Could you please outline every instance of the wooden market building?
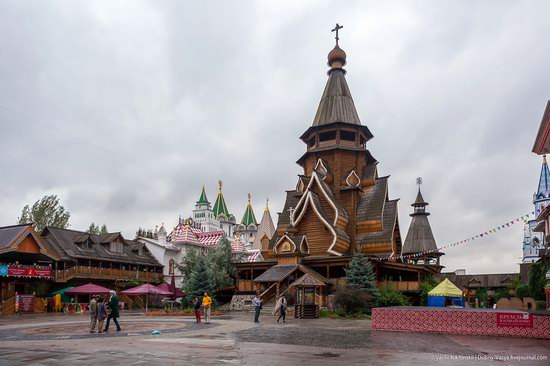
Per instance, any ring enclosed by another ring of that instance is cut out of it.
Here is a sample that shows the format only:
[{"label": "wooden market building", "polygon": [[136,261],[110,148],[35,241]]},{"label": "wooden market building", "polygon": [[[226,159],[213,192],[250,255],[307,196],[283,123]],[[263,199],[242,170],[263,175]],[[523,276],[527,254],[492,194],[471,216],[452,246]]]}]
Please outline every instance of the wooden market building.
[{"label": "wooden market building", "polygon": [[[143,243],[125,239],[120,232],[97,235],[75,230],[46,227],[39,236],[31,224],[23,224],[4,227],[0,227],[0,278],[1,290],[0,297],[1,313],[8,314],[15,312],[19,298],[35,296],[34,307],[35,312],[46,311],[47,307],[42,301],[53,291],[70,286],[76,286],[91,282],[119,291],[130,285],[143,282],[160,283],[163,279],[162,271],[163,267],[151,254]],[[131,304],[133,300],[120,294],[121,300]]]}]

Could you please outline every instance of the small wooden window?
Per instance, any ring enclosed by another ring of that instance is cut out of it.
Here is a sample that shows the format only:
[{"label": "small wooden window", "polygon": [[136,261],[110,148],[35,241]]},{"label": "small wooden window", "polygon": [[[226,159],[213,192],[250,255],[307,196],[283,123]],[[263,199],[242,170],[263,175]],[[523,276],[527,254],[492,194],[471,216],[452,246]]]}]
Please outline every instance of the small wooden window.
[{"label": "small wooden window", "polygon": [[319,134],[319,141],[321,142],[325,141],[334,140],[336,139],[336,131],[329,131],[327,132],[323,132]]},{"label": "small wooden window", "polygon": [[355,142],[356,136],[355,132],[347,131],[340,131],[340,139],[342,140]]}]

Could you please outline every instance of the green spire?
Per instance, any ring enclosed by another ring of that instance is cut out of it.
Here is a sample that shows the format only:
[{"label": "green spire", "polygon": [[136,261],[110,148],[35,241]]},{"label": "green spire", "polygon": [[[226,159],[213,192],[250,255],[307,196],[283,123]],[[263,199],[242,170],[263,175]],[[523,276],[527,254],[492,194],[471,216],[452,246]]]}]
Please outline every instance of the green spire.
[{"label": "green spire", "polygon": [[229,212],[226,205],[222,192],[222,181],[220,180],[218,181],[219,185],[219,190],[213,209],[214,217],[217,218],[222,214],[227,218],[231,217],[230,216]]},{"label": "green spire", "polygon": [[197,202],[198,205],[209,205],[210,203],[207,198],[205,190],[205,188],[203,185],[202,190],[202,191],[198,201]]},{"label": "green spire", "polygon": [[252,224],[257,225],[257,222],[252,208],[251,201],[251,195],[252,194],[248,193],[248,204],[243,217],[241,223],[242,224],[248,227],[248,226]]}]

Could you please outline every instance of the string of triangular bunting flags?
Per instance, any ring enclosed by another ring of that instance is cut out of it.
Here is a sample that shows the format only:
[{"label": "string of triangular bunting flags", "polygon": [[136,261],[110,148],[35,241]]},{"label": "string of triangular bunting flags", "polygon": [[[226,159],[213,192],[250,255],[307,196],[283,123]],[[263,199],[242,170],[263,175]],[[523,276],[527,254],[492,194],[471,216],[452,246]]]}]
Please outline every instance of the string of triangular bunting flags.
[{"label": "string of triangular bunting flags", "polygon": [[510,227],[514,224],[521,221],[527,222],[527,219],[532,215],[534,215],[534,212],[530,212],[526,214],[486,231],[482,232],[481,233],[456,242],[439,247],[435,250],[426,251],[406,254],[407,255],[396,256],[376,257],[371,259],[375,260],[384,261],[397,261],[406,259],[410,259],[422,257],[431,253],[439,252],[444,249],[467,243],[479,239],[484,238],[490,235],[498,232],[502,230]]}]

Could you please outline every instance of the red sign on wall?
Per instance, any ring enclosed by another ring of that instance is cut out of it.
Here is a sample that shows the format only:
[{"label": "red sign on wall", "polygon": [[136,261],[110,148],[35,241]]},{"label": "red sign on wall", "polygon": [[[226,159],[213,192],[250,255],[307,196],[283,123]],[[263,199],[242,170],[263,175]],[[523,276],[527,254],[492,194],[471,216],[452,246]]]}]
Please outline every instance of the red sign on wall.
[{"label": "red sign on wall", "polygon": [[533,318],[531,314],[527,313],[506,313],[499,312],[497,315],[497,327],[521,327],[532,328],[533,324]]},{"label": "red sign on wall", "polygon": [[35,303],[36,299],[34,295],[17,295],[16,298],[16,312],[21,313],[33,313],[35,309]]},{"label": "red sign on wall", "polygon": [[15,276],[38,277],[51,277],[52,275],[52,270],[50,269],[37,268],[29,267],[11,267],[11,265],[8,269],[8,276]]}]

